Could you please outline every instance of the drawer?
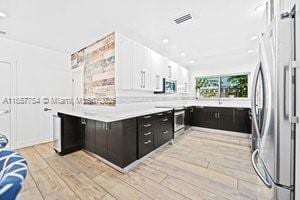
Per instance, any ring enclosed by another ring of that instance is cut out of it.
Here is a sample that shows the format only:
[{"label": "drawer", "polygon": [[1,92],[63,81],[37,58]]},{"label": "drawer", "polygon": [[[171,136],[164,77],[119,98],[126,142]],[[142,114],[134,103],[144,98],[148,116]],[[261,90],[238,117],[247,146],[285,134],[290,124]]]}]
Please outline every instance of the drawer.
[{"label": "drawer", "polygon": [[150,137],[153,137],[154,133],[154,131],[152,130],[147,130],[149,131],[143,130],[145,131],[140,131],[139,133],[139,137],[138,135],[139,139],[145,139],[146,137],[146,139]]},{"label": "drawer", "polygon": [[145,124],[149,123],[155,119],[155,116],[153,115],[147,115],[139,117],[138,118],[138,124]]},{"label": "drawer", "polygon": [[154,126],[155,122],[153,121],[145,123],[139,123],[138,128],[138,130],[139,134],[143,134],[149,132],[153,132],[154,128]]},{"label": "drawer", "polygon": [[139,158],[140,158],[153,151],[154,147],[153,135],[151,135],[141,138],[140,136],[139,141]]}]

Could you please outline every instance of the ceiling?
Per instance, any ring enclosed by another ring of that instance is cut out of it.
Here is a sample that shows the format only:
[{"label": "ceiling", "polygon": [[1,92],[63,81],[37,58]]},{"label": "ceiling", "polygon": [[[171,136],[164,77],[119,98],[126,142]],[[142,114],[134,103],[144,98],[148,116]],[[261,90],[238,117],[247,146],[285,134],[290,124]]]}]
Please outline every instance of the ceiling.
[{"label": "ceiling", "polygon": [[[192,68],[220,66],[237,66],[256,62],[257,53],[248,53],[248,49],[256,49],[258,44],[256,40],[250,40],[251,36],[259,34],[261,12],[254,11],[256,7],[261,4],[262,0],[186,0],[115,0],[35,0],[0,0],[0,10],[7,13],[8,17],[0,20],[0,30],[7,32],[3,37],[16,40],[67,53],[72,53],[84,47],[111,32],[118,31],[129,37],[138,41],[185,66]],[[177,25],[173,20],[184,13],[191,13],[193,17],[191,21]],[[164,44],[162,40],[168,38],[169,44]],[[185,52],[185,56],[180,55]]]}]

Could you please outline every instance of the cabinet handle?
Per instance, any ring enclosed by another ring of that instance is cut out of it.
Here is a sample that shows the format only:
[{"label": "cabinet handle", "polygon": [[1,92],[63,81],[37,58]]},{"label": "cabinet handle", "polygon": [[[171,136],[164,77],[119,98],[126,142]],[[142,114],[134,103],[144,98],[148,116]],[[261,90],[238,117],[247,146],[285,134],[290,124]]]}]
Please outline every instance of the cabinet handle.
[{"label": "cabinet handle", "polygon": [[143,71],[139,72],[141,73],[141,86],[139,87],[143,88]]},{"label": "cabinet handle", "polygon": [[146,145],[152,142],[153,141],[149,140],[143,143],[145,144]]},{"label": "cabinet handle", "polygon": [[215,114],[215,119],[217,119],[218,118],[217,111]]},{"label": "cabinet handle", "polygon": [[161,120],[164,122],[168,121],[167,117],[166,119]]},{"label": "cabinet handle", "polygon": [[167,134],[168,132],[168,130],[162,132],[163,134]]},{"label": "cabinet handle", "polygon": [[162,113],[158,113],[157,116],[162,116],[164,114]]},{"label": "cabinet handle", "polygon": [[166,112],[169,114],[170,114],[173,112],[171,111]]},{"label": "cabinet handle", "polygon": [[81,124],[86,125],[86,120],[83,118],[81,118]]},{"label": "cabinet handle", "polygon": [[146,77],[145,71],[143,71],[143,88],[145,88],[145,75]]},{"label": "cabinet handle", "polygon": [[218,120],[220,117],[220,113],[218,111]]},{"label": "cabinet handle", "polygon": [[151,133],[153,132],[148,132],[143,135],[145,136],[151,135]]},{"label": "cabinet handle", "polygon": [[148,119],[152,117],[153,116],[148,115],[150,116],[146,116],[142,118],[147,119]]},{"label": "cabinet handle", "polygon": [[145,125],[143,126],[145,127],[149,127],[153,124],[147,124]]}]

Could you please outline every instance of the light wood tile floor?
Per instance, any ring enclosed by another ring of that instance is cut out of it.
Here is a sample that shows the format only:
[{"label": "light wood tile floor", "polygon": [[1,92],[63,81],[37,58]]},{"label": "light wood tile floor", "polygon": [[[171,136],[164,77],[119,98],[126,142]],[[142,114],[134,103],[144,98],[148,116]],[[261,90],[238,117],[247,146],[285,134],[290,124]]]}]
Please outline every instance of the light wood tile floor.
[{"label": "light wood tile floor", "polygon": [[42,144],[18,150],[26,159],[29,165],[29,173],[26,179],[18,199],[23,200],[54,199],[66,200],[87,199],[102,199],[109,200],[120,199],[124,200],[147,199],[177,200],[178,199],[212,200],[216,199],[239,200],[257,199],[262,200],[270,200],[270,191],[262,185],[252,168],[250,158],[250,142],[248,138],[192,131],[184,136],[176,144],[166,146],[150,156],[140,165],[135,169],[127,174],[120,173],[82,151],[77,152],[64,156],[59,156],[53,151],[51,143]]}]

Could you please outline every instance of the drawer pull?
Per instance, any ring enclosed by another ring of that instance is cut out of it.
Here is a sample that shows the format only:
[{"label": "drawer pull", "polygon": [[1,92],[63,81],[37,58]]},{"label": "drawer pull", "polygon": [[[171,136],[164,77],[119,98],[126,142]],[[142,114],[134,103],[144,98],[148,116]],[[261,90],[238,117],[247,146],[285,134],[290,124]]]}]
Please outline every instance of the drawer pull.
[{"label": "drawer pull", "polygon": [[161,120],[164,122],[168,121],[167,117],[166,119]]},{"label": "drawer pull", "polygon": [[149,140],[143,143],[145,144],[146,145],[152,142],[153,141]]},{"label": "drawer pull", "polygon": [[164,134],[166,134],[170,131],[167,130],[162,132]]},{"label": "drawer pull", "polygon": [[162,116],[164,114],[162,113],[158,113],[157,116]]},{"label": "drawer pull", "polygon": [[166,112],[169,114],[170,114],[173,112],[171,111]]},{"label": "drawer pull", "polygon": [[143,126],[145,127],[149,127],[153,124],[147,124],[145,125]]},{"label": "drawer pull", "polygon": [[153,134],[150,132],[148,132],[143,135],[146,136]]},{"label": "drawer pull", "polygon": [[150,116],[146,116],[142,118],[147,119],[148,119],[152,117],[153,116],[148,115]]}]

